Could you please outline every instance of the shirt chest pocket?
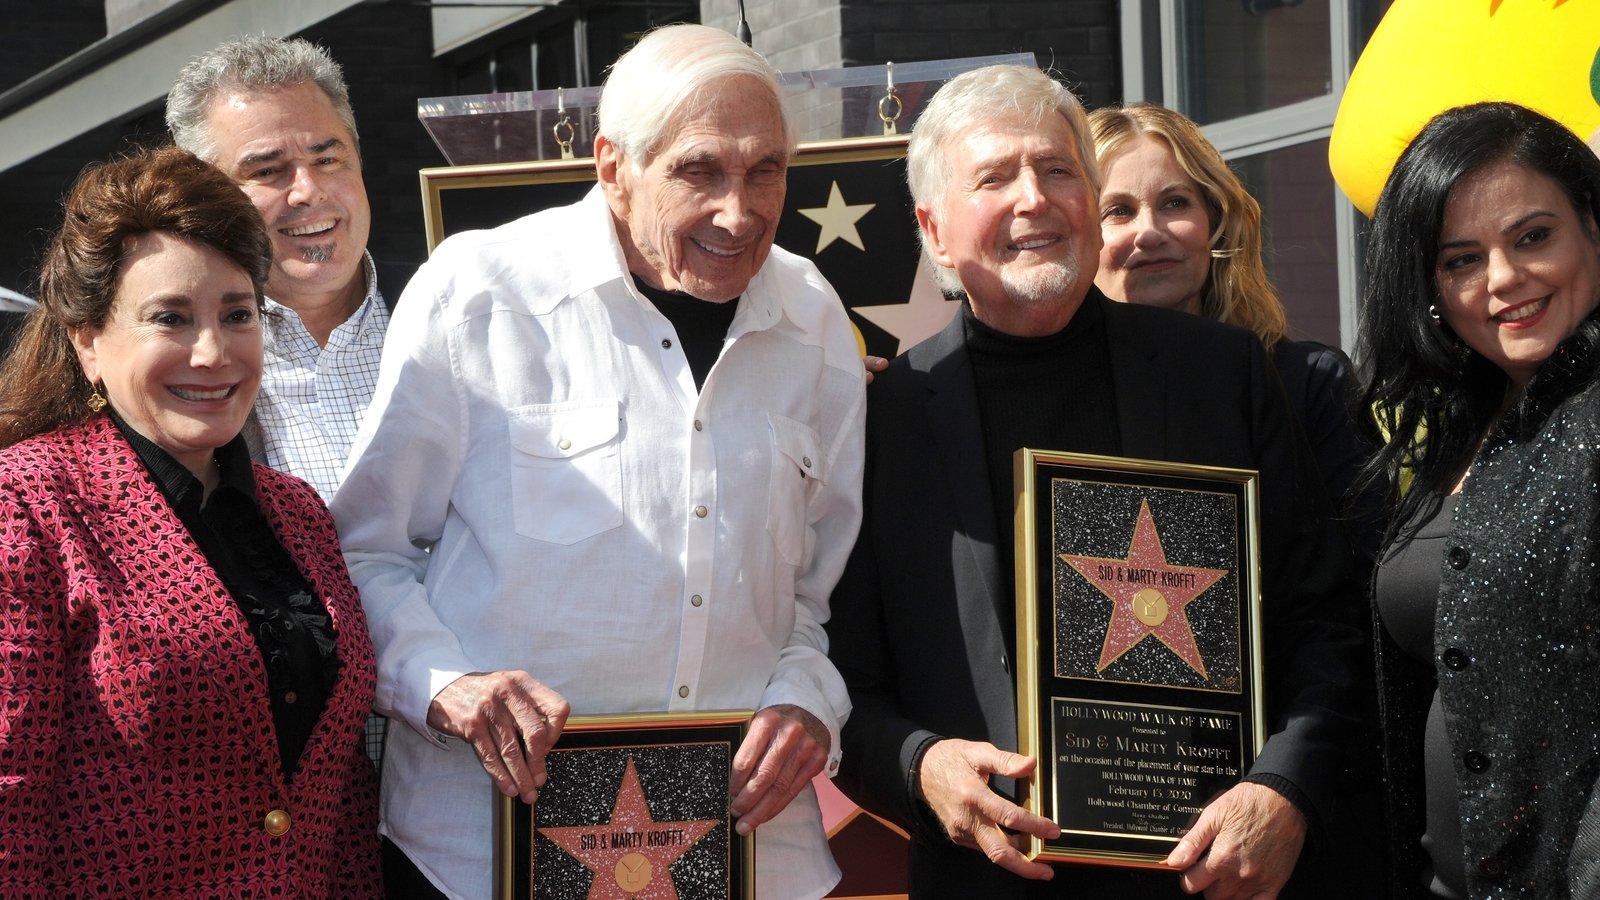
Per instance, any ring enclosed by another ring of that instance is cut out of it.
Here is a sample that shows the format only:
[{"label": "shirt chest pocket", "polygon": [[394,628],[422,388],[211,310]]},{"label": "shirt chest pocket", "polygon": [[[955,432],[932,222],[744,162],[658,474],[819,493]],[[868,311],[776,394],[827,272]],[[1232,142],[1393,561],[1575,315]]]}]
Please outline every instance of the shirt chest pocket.
[{"label": "shirt chest pocket", "polygon": [[781,560],[792,566],[805,566],[814,547],[814,536],[809,519],[809,504],[812,497],[827,481],[827,460],[822,453],[821,441],[816,431],[800,421],[770,413],[768,417],[772,441],[772,468],[769,492],[768,528]]},{"label": "shirt chest pocket", "polygon": [[612,399],[528,406],[512,410],[508,420],[514,527],[520,536],[567,546],[623,524],[619,401]]}]

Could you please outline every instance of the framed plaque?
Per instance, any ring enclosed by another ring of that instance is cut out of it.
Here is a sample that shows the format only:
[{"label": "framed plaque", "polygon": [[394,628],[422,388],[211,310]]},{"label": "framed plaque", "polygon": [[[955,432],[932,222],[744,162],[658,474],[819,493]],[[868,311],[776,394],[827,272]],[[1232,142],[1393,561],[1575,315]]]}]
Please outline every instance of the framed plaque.
[{"label": "framed plaque", "polygon": [[754,897],[754,841],[734,833],[730,810],[731,764],[751,718],[750,712],[662,713],[572,717],[546,760],[548,780],[532,806],[497,793],[495,800],[495,897],[500,900],[582,900],[586,898],[690,898],[712,900],[746,900]]},{"label": "framed plaque", "polygon": [[1024,449],[1015,454],[1019,751],[1039,760],[1025,800],[1028,810],[1057,822],[1063,832],[1057,840],[1033,839],[1029,856],[1040,860],[1158,868],[1209,801],[1234,785],[1249,768],[1265,739],[1260,642],[1256,472],[1249,471]]}]

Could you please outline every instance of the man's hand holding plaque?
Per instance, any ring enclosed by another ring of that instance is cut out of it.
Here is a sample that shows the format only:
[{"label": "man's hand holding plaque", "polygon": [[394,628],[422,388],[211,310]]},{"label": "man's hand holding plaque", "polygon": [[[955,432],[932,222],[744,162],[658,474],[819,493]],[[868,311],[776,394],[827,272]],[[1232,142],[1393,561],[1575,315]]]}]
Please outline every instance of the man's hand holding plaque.
[{"label": "man's hand holding plaque", "polygon": [[1180,882],[1188,893],[1206,892],[1207,900],[1257,899],[1272,900],[1290,877],[1304,843],[1307,827],[1304,817],[1282,794],[1263,786],[1247,782],[1237,785],[1211,803],[1166,860],[1166,864],[1183,870]]},{"label": "man's hand holding plaque", "polygon": [[433,698],[428,711],[428,725],[436,731],[468,741],[498,789],[506,795],[520,797],[524,803],[533,803],[546,780],[545,755],[560,736],[570,711],[567,700],[523,671],[470,673],[451,682]]},{"label": "man's hand holding plaque", "polygon": [[917,776],[920,795],[954,843],[982,851],[992,862],[1022,877],[1048,881],[1055,873],[1050,866],[1029,860],[1019,848],[1021,834],[1052,840],[1060,836],[1060,828],[1050,820],[1032,813],[990,790],[990,775],[1019,779],[1030,777],[1036,768],[1035,759],[1005,751],[985,742],[945,739],[932,744],[923,755]]}]

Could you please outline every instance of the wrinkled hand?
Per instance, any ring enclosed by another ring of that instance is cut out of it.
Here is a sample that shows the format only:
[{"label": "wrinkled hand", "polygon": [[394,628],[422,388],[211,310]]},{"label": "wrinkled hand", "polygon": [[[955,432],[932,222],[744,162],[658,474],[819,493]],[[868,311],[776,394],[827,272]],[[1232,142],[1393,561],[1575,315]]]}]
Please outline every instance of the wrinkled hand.
[{"label": "wrinkled hand", "polygon": [[507,796],[518,796],[526,803],[533,803],[546,779],[545,755],[560,735],[570,711],[566,699],[521,670],[465,674],[448,685],[431,700],[426,723],[437,731],[463,739],[472,746],[497,788]]},{"label": "wrinkled hand", "polygon": [[918,773],[919,791],[954,843],[982,851],[990,861],[1015,874],[1029,879],[1048,880],[1055,874],[1050,866],[1028,860],[1019,847],[1029,834],[1048,839],[1059,837],[1060,829],[1051,821],[1031,813],[989,789],[989,776],[998,775],[1019,779],[1029,777],[1035,768],[1035,759],[998,749],[991,744],[945,738],[931,745],[922,757]]},{"label": "wrinkled hand", "polygon": [[1166,859],[1166,864],[1183,870],[1179,879],[1184,890],[1192,894],[1204,891],[1207,900],[1274,900],[1291,875],[1304,843],[1307,827],[1305,819],[1284,796],[1268,787],[1248,782],[1238,784],[1206,807],[1199,819]]},{"label": "wrinkled hand", "polygon": [[730,810],[737,819],[736,832],[746,836],[785,808],[823,767],[831,748],[827,729],[815,716],[795,705],[781,704],[766,708],[756,713],[733,761],[731,787],[733,797]]},{"label": "wrinkled hand", "polygon": [[883,371],[889,366],[889,360],[885,358],[868,355],[863,357],[863,363],[865,371],[865,380],[867,384],[871,384],[874,380],[875,374]]}]

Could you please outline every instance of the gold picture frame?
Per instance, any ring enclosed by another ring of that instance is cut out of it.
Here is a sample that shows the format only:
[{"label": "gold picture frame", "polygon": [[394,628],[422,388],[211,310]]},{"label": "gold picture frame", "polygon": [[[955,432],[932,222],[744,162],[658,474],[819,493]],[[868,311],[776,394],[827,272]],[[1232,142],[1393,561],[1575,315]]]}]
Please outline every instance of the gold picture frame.
[{"label": "gold picture frame", "polygon": [[737,834],[729,807],[732,760],[749,726],[751,711],[617,714],[572,717],[546,759],[549,778],[532,806],[497,793],[494,799],[494,897],[498,900],[582,900],[596,879],[612,879],[628,894],[644,891],[653,881],[668,877],[679,895],[718,900],[751,900],[755,895],[754,839]]},{"label": "gold picture frame", "polygon": [[1057,822],[1063,832],[1058,840],[1030,839],[1030,859],[1158,869],[1204,805],[1247,773],[1265,740],[1260,619],[1257,472],[1246,470],[1024,449],[1014,455],[1019,751],[1040,761],[1023,802],[1028,810]]}]

